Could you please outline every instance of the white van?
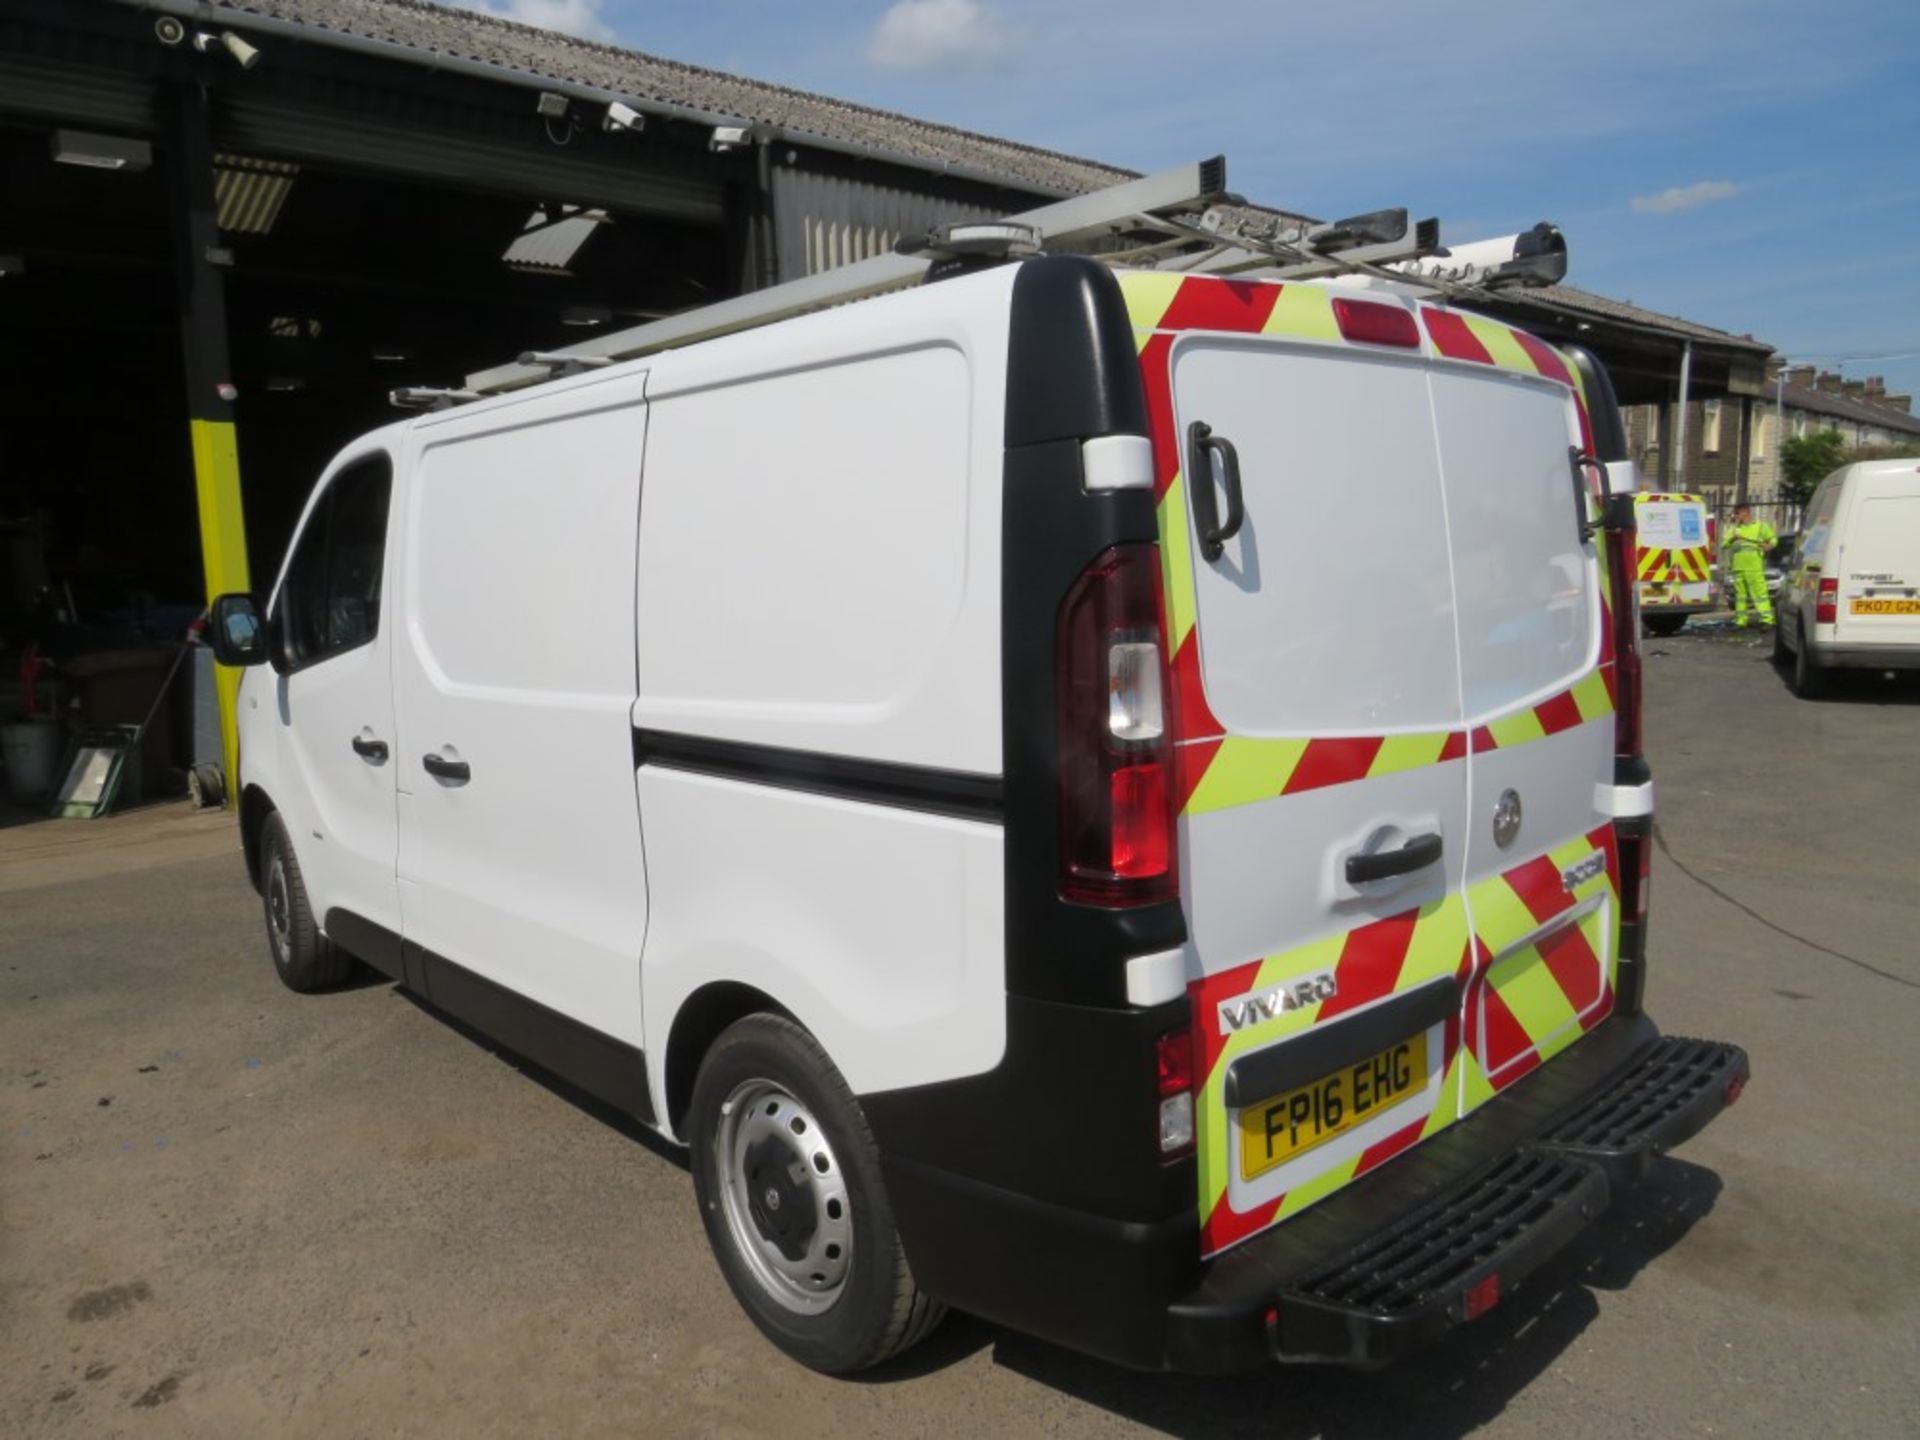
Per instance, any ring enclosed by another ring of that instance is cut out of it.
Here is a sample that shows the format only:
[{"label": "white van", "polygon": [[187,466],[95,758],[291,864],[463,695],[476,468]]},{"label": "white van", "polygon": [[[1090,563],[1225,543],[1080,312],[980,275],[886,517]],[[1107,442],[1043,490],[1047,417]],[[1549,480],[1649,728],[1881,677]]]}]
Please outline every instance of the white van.
[{"label": "white van", "polygon": [[223,597],[213,627],[223,660],[240,664],[241,826],[279,973],[296,991],[327,987],[360,960],[690,1149],[695,1190],[723,1275],[764,1333],[809,1366],[851,1372],[913,1344],[951,1305],[1133,1367],[1213,1371],[1277,1360],[1382,1361],[1484,1312],[1741,1090],[1748,1063],[1736,1046],[1661,1037],[1642,1010],[1652,790],[1641,748],[1631,499],[1598,493],[1626,444],[1604,372],[1506,325],[1396,294],[1108,269],[1082,257],[1039,256],[418,417],[366,435],[326,469],[269,598]]},{"label": "white van", "polygon": [[1774,658],[1791,666],[1793,689],[1804,698],[1821,694],[1833,669],[1920,670],[1920,460],[1905,458],[1854,463],[1832,473],[1821,482],[1808,505],[1802,531],[1787,570],[1778,603]]}]

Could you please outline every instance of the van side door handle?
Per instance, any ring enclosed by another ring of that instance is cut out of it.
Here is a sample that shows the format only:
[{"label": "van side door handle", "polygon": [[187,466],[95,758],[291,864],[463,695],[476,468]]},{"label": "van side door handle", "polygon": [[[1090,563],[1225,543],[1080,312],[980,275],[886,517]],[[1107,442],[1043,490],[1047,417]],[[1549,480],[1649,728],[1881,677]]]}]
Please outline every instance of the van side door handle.
[{"label": "van side door handle", "polygon": [[[1224,550],[1224,542],[1238,533],[1244,523],[1245,513],[1237,451],[1229,439],[1215,434],[1207,422],[1195,421],[1188,428],[1187,477],[1204,558],[1210,562],[1218,560]],[[1220,517],[1214,486],[1212,457],[1219,454],[1227,505],[1225,518]]]},{"label": "van side door handle", "polygon": [[356,734],[350,741],[351,747],[355,753],[371,763],[378,764],[386,762],[390,753],[388,745],[383,741]]},{"label": "van side door handle", "polygon": [[429,753],[422,757],[423,768],[431,775],[438,779],[458,783],[464,783],[471,779],[470,765],[465,761],[449,760],[437,754]]},{"label": "van side door handle", "polygon": [[1440,859],[1443,851],[1442,837],[1437,832],[1411,837],[1399,849],[1347,856],[1345,862],[1345,878],[1348,883],[1356,885],[1406,874],[1433,864]]}]

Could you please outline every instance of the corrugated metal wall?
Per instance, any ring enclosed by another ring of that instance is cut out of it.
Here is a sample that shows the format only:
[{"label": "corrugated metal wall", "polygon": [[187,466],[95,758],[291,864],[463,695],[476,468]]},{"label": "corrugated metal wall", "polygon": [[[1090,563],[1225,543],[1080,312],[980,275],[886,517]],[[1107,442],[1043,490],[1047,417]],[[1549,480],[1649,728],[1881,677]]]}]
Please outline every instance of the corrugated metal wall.
[{"label": "corrugated metal wall", "polygon": [[891,250],[903,235],[920,233],[940,224],[987,217],[994,212],[949,198],[779,166],[772,173],[775,242],[780,280],[798,279]]}]

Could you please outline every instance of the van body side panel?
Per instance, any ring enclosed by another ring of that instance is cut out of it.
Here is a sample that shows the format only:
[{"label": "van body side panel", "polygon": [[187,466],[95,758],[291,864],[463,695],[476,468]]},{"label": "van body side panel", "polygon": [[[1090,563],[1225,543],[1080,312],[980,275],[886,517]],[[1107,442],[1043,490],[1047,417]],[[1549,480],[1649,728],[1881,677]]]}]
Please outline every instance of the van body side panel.
[{"label": "van body side panel", "polygon": [[931,1083],[990,1070],[1002,1056],[1006,1026],[1001,831],[993,803],[1000,770],[998,625],[1000,460],[1009,275],[990,274],[879,299],[661,357],[651,377],[636,603],[638,798],[654,902],[642,971],[654,1083],[662,1086],[674,1019],[690,995],[715,980],[751,985],[788,1010],[817,1037],[857,1093]]},{"label": "van body side panel", "polygon": [[[634,541],[646,420],[643,373],[626,372],[422,422],[415,432],[400,581],[405,616],[394,675],[403,742],[393,757],[401,789],[399,862],[404,939],[497,986],[636,1048],[641,1042],[639,963],[647,922],[648,885],[635,800],[626,781],[632,754]],[[430,773],[428,758],[468,766],[465,780]]]}]

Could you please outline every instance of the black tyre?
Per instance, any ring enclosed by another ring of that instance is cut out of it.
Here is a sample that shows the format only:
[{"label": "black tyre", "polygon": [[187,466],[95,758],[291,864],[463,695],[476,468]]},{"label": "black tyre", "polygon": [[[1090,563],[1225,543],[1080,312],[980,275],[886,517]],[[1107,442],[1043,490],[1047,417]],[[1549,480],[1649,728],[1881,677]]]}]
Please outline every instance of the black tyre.
[{"label": "black tyre", "polygon": [[1785,667],[1792,660],[1792,652],[1785,639],[1787,625],[1783,620],[1775,625],[1772,645],[1771,658],[1776,666]]},{"label": "black tyre", "polygon": [[1828,690],[1829,672],[1819,662],[1813,651],[1809,637],[1803,624],[1797,633],[1798,643],[1794,656],[1792,675],[1792,689],[1797,696],[1807,699],[1818,699]]},{"label": "black tyre", "polygon": [[269,815],[264,824],[260,844],[260,874],[271,959],[281,980],[295,992],[308,993],[339,985],[351,975],[355,961],[325,938],[314,918],[288,832],[278,812]]},{"label": "black tyre", "polygon": [[764,1334],[791,1357],[824,1374],[848,1374],[882,1362],[922,1340],[944,1316],[945,1306],[917,1289],[896,1231],[873,1139],[855,1097],[811,1034],[783,1016],[757,1015],[739,1021],[721,1035],[703,1061],[689,1105],[689,1137],[695,1189],[710,1244],[734,1295]]},{"label": "black tyre", "polygon": [[1687,615],[1657,614],[1643,615],[1644,626],[1655,636],[1670,637],[1680,633],[1687,621]]}]

